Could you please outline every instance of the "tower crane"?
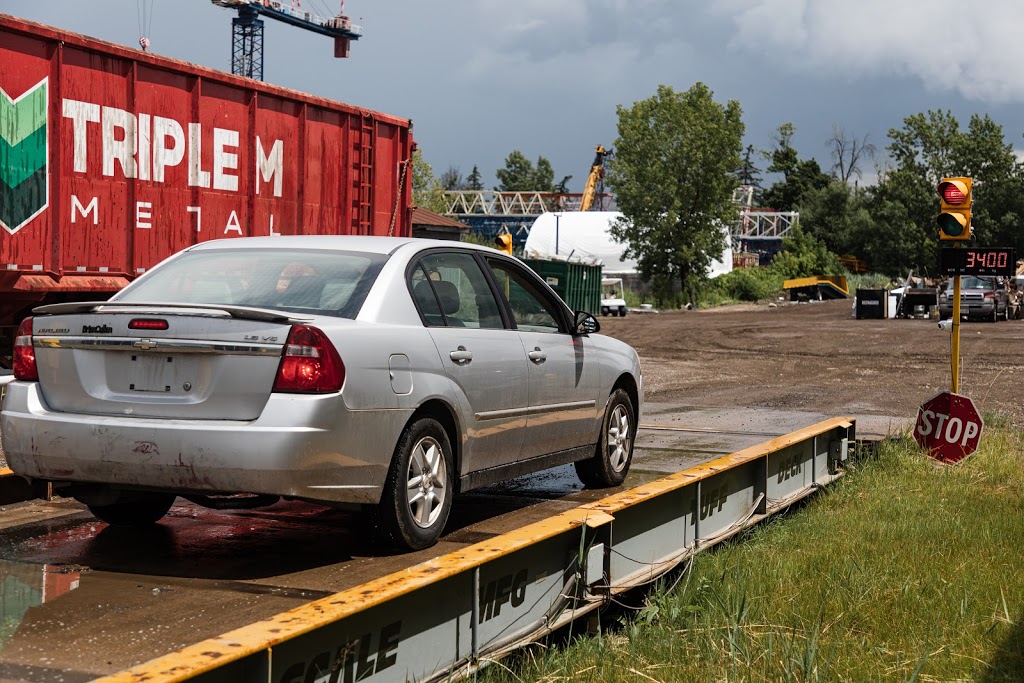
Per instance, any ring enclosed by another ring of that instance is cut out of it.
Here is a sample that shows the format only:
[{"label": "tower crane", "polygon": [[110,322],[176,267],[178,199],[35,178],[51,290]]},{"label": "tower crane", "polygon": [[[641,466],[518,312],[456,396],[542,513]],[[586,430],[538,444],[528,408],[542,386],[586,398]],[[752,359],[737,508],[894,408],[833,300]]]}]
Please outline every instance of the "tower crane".
[{"label": "tower crane", "polygon": [[348,17],[341,14],[331,17],[323,17],[299,9],[295,0],[291,2],[272,0],[210,0],[214,5],[237,10],[238,16],[232,20],[232,74],[263,80],[263,33],[264,23],[259,17],[269,17],[287,24],[332,37],[335,41],[335,58],[349,57],[350,41],[359,39],[362,34],[362,27],[351,23]]},{"label": "tower crane", "polygon": [[595,148],[596,155],[585,186],[580,206],[580,211],[589,211],[597,194],[598,186],[603,183],[605,158],[612,154],[612,150],[607,150],[601,145],[597,145]]}]

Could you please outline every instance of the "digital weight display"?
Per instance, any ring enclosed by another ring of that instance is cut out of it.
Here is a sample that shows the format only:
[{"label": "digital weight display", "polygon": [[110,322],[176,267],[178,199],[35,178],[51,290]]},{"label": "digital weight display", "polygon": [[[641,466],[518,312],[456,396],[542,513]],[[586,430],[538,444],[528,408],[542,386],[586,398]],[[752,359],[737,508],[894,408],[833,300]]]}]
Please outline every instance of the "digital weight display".
[{"label": "digital weight display", "polygon": [[945,275],[1008,276],[1014,275],[1016,271],[1016,263],[1015,250],[1011,248],[944,248],[940,250],[940,272]]}]

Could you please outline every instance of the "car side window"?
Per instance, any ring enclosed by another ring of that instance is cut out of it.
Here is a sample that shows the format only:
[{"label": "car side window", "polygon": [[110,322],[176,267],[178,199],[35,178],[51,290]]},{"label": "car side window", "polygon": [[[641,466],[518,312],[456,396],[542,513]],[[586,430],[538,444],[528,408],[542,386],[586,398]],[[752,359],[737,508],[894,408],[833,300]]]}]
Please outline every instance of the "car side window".
[{"label": "car side window", "polygon": [[464,253],[435,252],[424,256],[410,278],[410,286],[413,297],[427,325],[484,329],[500,329],[504,327],[497,302],[478,263],[472,255]]},{"label": "car side window", "polygon": [[504,293],[511,309],[517,328],[524,331],[556,333],[561,331],[557,303],[551,300],[549,295],[541,290],[533,281],[510,264],[496,259],[488,259],[488,264],[498,284],[499,291]]}]

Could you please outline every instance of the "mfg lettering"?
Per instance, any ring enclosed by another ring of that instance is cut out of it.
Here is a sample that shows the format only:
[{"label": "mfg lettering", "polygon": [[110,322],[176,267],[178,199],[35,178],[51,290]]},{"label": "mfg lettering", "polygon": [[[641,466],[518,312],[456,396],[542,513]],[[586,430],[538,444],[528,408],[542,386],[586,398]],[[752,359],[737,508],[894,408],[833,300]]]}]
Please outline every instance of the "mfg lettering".
[{"label": "mfg lettering", "polygon": [[522,569],[514,575],[510,574],[490,582],[482,589],[479,598],[479,624],[500,614],[501,604],[510,603],[512,607],[518,607],[524,603],[528,574],[527,569]]}]

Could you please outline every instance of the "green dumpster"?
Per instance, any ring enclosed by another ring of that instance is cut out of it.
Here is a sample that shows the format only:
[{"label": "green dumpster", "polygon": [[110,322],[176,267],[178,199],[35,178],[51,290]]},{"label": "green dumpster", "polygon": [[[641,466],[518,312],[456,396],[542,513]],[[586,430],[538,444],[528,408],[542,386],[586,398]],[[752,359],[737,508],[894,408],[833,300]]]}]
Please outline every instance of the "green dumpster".
[{"label": "green dumpster", "polygon": [[562,299],[574,311],[583,310],[595,315],[600,312],[602,266],[556,260],[524,259],[524,263],[540,276]]}]

